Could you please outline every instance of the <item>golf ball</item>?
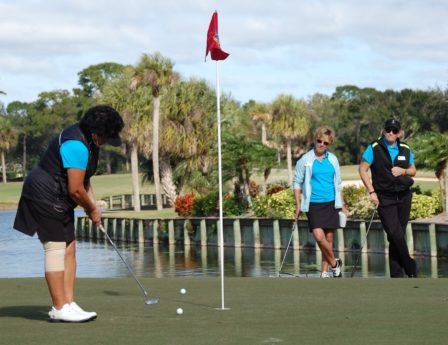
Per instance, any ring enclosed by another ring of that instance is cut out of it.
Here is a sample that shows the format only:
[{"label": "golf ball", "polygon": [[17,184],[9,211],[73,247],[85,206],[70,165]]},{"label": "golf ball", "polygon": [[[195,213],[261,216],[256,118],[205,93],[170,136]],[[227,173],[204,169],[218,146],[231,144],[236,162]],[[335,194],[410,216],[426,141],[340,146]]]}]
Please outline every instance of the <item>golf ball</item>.
[{"label": "golf ball", "polygon": [[183,313],[183,309],[181,308],[177,308],[176,312],[178,316],[179,315],[182,315]]},{"label": "golf ball", "polygon": [[180,294],[184,295],[185,293],[186,295],[186,289],[185,288],[181,288],[180,290]]}]

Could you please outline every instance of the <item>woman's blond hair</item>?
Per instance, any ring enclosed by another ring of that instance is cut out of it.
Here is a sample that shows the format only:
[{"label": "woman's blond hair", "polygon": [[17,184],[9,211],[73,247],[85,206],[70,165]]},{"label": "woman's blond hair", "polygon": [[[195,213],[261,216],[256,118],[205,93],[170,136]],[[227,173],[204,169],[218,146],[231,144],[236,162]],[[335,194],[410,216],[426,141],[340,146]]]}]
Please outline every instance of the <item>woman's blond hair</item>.
[{"label": "woman's blond hair", "polygon": [[320,138],[325,135],[326,136],[328,136],[331,142],[329,143],[332,143],[333,142],[335,137],[335,133],[334,129],[328,126],[324,126],[317,128],[317,129],[315,133],[315,137],[314,139],[316,140]]}]

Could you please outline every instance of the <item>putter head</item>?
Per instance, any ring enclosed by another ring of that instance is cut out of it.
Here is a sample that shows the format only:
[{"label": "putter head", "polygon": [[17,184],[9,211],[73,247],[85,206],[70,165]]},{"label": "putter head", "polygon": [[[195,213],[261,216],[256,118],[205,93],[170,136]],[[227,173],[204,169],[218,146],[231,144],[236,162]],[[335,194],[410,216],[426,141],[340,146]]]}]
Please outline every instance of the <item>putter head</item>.
[{"label": "putter head", "polygon": [[159,303],[160,299],[159,297],[153,297],[155,298],[150,298],[145,300],[145,304],[147,305],[151,305]]}]

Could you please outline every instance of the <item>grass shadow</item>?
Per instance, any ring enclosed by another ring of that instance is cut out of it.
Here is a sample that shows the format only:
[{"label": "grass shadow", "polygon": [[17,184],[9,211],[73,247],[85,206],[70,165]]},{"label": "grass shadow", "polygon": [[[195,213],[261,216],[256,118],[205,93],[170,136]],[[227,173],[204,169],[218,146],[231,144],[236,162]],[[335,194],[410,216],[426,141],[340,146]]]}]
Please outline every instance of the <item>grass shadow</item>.
[{"label": "grass shadow", "polygon": [[113,296],[124,296],[124,294],[120,292],[109,290],[105,290],[102,292],[106,295]]},{"label": "grass shadow", "polygon": [[0,317],[11,317],[22,318],[32,320],[38,320],[42,321],[43,320],[48,319],[48,315],[49,307],[47,306],[25,305],[20,306],[14,306],[0,307]]}]

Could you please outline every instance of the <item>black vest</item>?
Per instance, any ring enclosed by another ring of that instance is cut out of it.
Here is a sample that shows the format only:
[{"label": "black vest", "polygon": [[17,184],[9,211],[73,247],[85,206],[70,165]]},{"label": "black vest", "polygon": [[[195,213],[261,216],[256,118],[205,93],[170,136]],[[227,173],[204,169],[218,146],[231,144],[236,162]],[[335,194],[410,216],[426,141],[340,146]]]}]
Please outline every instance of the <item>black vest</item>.
[{"label": "black vest", "polygon": [[65,129],[57,136],[53,138],[44,154],[39,162],[39,166],[55,179],[59,186],[58,199],[62,205],[71,206],[75,207],[76,203],[70,198],[68,191],[68,181],[67,170],[63,167],[63,163],[60,154],[60,147],[65,141],[72,140],[77,140],[83,142],[89,150],[89,157],[84,180],[84,187],[87,188],[90,183],[90,179],[95,173],[97,169],[99,149],[94,143],[92,139],[88,140],[77,123]]},{"label": "black vest", "polygon": [[398,144],[399,152],[393,163],[392,161],[383,137],[382,137],[371,144],[373,152],[374,160],[370,168],[372,173],[372,180],[374,189],[378,194],[389,195],[398,193],[408,191],[414,182],[412,178],[406,175],[394,177],[391,171],[392,167],[400,167],[406,169],[410,166],[410,149],[408,145],[397,140],[396,145]]}]

